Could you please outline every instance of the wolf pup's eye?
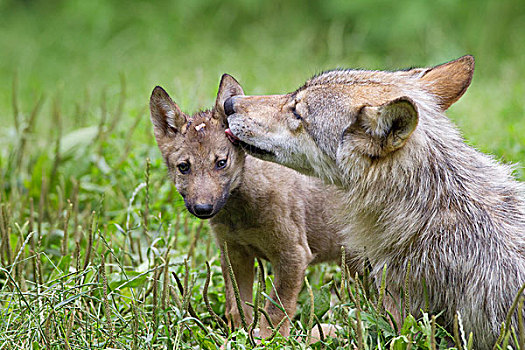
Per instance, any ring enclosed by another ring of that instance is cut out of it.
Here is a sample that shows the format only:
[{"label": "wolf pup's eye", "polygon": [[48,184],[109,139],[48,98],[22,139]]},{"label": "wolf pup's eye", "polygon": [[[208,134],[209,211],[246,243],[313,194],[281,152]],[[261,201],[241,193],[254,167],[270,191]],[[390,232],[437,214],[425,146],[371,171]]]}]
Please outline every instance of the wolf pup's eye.
[{"label": "wolf pup's eye", "polygon": [[179,164],[178,163],[177,167],[182,174],[187,174],[189,172],[190,168],[190,164],[187,162],[183,162]]},{"label": "wolf pup's eye", "polygon": [[296,119],[300,120],[304,119],[302,117],[297,111],[295,107],[293,107],[292,110],[291,110]]},{"label": "wolf pup's eye", "polygon": [[216,166],[217,169],[221,169],[225,168],[225,167],[227,163],[227,159],[222,159],[217,161]]}]

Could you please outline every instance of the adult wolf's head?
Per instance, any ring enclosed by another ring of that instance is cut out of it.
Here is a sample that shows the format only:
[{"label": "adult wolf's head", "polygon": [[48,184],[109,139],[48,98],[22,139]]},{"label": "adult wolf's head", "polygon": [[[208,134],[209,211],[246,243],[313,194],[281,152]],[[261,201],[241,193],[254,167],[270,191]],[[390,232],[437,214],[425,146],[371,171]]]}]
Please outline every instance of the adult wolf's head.
[{"label": "adult wolf's head", "polygon": [[311,79],[295,92],[284,95],[260,96],[234,96],[225,102],[225,109],[228,116],[229,126],[234,135],[251,146],[247,151],[260,158],[280,163],[307,174],[314,174],[328,180],[339,182],[342,168],[347,171],[349,162],[357,162],[361,164],[380,161],[400,150],[415,137],[421,110],[435,109],[439,114],[460,98],[469,85],[472,77],[474,61],[472,56],[465,56],[454,61],[431,68],[420,68],[395,72],[348,70],[336,70],[323,73]]},{"label": "adult wolf's head", "polygon": [[192,116],[184,114],[163,89],[158,86],[153,90],[150,100],[151,119],[158,146],[167,165],[169,174],[175,183],[177,189],[184,199],[187,209],[194,215],[203,219],[211,218],[224,206],[232,190],[236,188],[241,181],[245,155],[243,151],[233,145],[226,136],[227,122],[223,107],[224,101],[232,95],[242,94],[242,90],[230,75],[224,75],[221,81],[214,109],[210,111],[199,112]]}]

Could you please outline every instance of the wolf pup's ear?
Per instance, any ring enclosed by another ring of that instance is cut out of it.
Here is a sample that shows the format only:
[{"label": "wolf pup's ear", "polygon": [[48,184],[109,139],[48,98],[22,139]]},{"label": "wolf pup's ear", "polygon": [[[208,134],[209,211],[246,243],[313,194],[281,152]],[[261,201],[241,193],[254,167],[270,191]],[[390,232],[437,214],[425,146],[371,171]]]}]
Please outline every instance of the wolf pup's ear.
[{"label": "wolf pup's ear", "polygon": [[159,86],[156,86],[153,91],[150,100],[150,104],[151,120],[154,126],[155,135],[157,139],[167,136],[172,136],[179,132],[184,124],[186,123],[186,118],[178,106],[173,101],[164,89]]},{"label": "wolf pup's ear", "polygon": [[475,61],[473,56],[467,55],[452,61],[428,69],[419,75],[420,81],[424,82],[424,88],[438,98],[438,103],[443,111],[447,109],[463,95],[471,83],[474,71]]},{"label": "wolf pup's ear", "polygon": [[415,129],[418,123],[418,112],[412,100],[407,97],[401,97],[386,103],[380,106],[368,106],[362,107],[354,123],[344,131],[342,138],[343,143],[348,142],[352,143],[352,147],[371,157],[383,157],[403,147]]},{"label": "wolf pup's ear", "polygon": [[227,126],[227,118],[226,114],[224,110],[224,103],[229,97],[240,95],[244,95],[244,92],[241,86],[234,77],[228,74],[223,74],[220,82],[216,100],[215,107],[213,113],[214,118],[224,122]]}]

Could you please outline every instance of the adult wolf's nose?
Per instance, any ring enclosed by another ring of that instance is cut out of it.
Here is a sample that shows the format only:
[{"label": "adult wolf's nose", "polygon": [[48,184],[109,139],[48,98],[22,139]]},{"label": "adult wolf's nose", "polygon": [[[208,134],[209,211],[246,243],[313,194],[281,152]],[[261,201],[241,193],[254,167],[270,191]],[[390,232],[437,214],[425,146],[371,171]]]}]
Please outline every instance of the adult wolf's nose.
[{"label": "adult wolf's nose", "polygon": [[235,99],[236,97],[234,96],[229,98],[224,102],[224,110],[227,116],[228,116],[235,113],[234,107]]},{"label": "adult wolf's nose", "polygon": [[196,204],[194,207],[194,212],[196,216],[201,217],[208,217],[212,214],[213,210],[213,205],[211,204]]}]

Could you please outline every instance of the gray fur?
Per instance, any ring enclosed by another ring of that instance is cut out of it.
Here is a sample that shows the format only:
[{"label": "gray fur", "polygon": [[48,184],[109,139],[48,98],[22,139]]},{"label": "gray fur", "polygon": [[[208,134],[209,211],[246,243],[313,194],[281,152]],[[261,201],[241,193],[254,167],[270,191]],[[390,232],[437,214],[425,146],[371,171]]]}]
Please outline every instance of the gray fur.
[{"label": "gray fur", "polygon": [[[475,349],[488,349],[493,346],[509,308],[519,289],[525,282],[525,192],[523,184],[515,180],[510,166],[503,164],[465,144],[457,129],[443,112],[464,93],[471,81],[474,63],[472,56],[465,57],[433,68],[394,72],[344,70],[327,72],[313,78],[293,94],[269,97],[259,96],[234,97],[234,113],[228,118],[233,133],[243,141],[271,152],[265,158],[337,184],[346,191],[345,222],[349,224],[348,245],[364,248],[364,257],[371,262],[374,275],[379,278],[384,264],[388,265],[388,287],[393,296],[386,305],[400,321],[399,306],[407,264],[411,263],[410,285],[411,313],[418,316],[425,305],[423,282],[427,284],[431,313],[444,312],[440,321],[449,327],[456,313],[460,313],[467,332],[474,332]],[[294,121],[293,107],[301,117],[300,126],[289,127]]]}]

